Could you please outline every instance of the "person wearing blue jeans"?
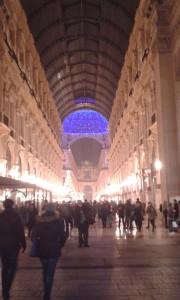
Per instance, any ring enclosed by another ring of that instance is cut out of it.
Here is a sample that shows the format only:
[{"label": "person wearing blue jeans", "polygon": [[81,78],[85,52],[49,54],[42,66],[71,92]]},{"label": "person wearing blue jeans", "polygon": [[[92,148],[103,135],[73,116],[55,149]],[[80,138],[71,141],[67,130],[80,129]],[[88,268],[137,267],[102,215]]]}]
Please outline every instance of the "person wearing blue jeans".
[{"label": "person wearing blue jeans", "polygon": [[40,258],[41,264],[42,264],[43,272],[43,276],[44,294],[44,300],[49,300],[50,298],[53,282],[54,278],[55,270],[58,260],[58,258],[56,257],[54,258]]},{"label": "person wearing blue jeans", "polygon": [[64,245],[66,238],[65,230],[64,221],[56,211],[52,203],[46,205],[45,211],[41,216],[37,218],[35,226],[33,230],[33,236],[32,238],[36,245],[37,251],[37,255],[40,259],[42,266],[43,288],[44,295],[42,300],[50,300],[56,266],[59,259],[61,253],[61,249]]},{"label": "person wearing blue jeans", "polygon": [[3,299],[5,300],[9,300],[10,296],[9,297],[9,292],[14,279],[17,267],[17,263],[18,253],[14,253],[9,255],[8,253],[1,253],[2,269],[2,291]]}]

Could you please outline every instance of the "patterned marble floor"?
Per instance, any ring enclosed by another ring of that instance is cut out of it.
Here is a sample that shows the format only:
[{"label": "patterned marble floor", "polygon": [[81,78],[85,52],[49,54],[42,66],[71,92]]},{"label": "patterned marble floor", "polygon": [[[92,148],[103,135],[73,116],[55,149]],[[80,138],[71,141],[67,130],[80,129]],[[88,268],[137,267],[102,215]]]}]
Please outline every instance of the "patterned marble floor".
[{"label": "patterned marble floor", "polygon": [[[98,222],[91,227],[89,240],[90,248],[78,248],[77,230],[73,229],[72,233],[63,250],[62,256],[58,264],[55,279],[52,296],[52,300],[156,300],[180,300],[180,233],[170,234],[160,226],[154,233],[144,228],[142,233],[137,233],[135,229],[132,234],[121,231],[115,225],[111,228],[103,229]],[[42,299],[42,292],[41,269],[38,259],[29,257],[29,250],[24,254],[20,254],[19,267],[11,294],[11,300],[38,300]]]}]

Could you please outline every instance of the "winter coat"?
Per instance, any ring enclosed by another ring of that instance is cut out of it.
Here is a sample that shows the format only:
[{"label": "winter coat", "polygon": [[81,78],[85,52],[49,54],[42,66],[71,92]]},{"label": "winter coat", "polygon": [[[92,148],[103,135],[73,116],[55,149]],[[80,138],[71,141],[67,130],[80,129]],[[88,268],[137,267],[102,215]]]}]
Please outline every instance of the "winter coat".
[{"label": "winter coat", "polygon": [[14,253],[18,252],[21,248],[26,248],[26,244],[23,225],[22,226],[21,220],[19,214],[12,208],[8,208],[10,209],[5,209],[0,215],[0,254],[3,253]]},{"label": "winter coat", "polygon": [[49,213],[45,212],[42,216],[38,217],[33,231],[33,239],[35,239],[37,244],[37,256],[44,258],[59,257],[61,253],[61,248],[64,246],[66,238],[64,227],[64,219],[60,218],[59,215],[53,212]]},{"label": "winter coat", "polygon": [[140,205],[136,205],[134,211],[134,217],[136,221],[142,221],[143,219],[143,213],[142,206]]},{"label": "winter coat", "polygon": [[110,207],[109,204],[103,204],[100,211],[100,215],[102,219],[104,218],[108,218],[107,217],[110,211]]},{"label": "winter coat", "polygon": [[119,204],[117,208],[117,213],[119,217],[124,217],[124,204]]},{"label": "winter coat", "polygon": [[150,220],[154,220],[157,216],[157,214],[155,208],[152,206],[148,206],[147,211],[148,219]]}]

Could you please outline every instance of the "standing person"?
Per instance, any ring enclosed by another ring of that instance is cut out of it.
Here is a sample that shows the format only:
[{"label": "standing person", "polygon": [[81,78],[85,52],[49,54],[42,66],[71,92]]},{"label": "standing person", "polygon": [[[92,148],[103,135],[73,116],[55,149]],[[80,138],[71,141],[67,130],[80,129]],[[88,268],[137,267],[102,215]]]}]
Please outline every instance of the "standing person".
[{"label": "standing person", "polygon": [[136,226],[138,231],[141,232],[143,220],[143,212],[142,205],[138,197],[135,205],[134,214],[134,215]]},{"label": "standing person", "polygon": [[66,203],[63,203],[60,209],[64,218],[65,222],[65,227],[66,237],[68,238],[73,227],[73,215],[72,211],[71,204],[70,202]]},{"label": "standing person", "polygon": [[81,248],[83,244],[85,247],[89,247],[88,241],[89,233],[89,225],[93,223],[93,214],[91,205],[90,205],[86,199],[84,203],[79,202],[77,208],[76,206],[75,221],[76,225],[78,229],[78,233],[79,237],[78,236],[79,244],[79,248]]},{"label": "standing person", "polygon": [[118,223],[118,227],[120,228],[121,221],[122,219],[123,229],[125,228],[124,213],[124,204],[120,201],[117,207],[117,212],[119,220]]},{"label": "standing person", "polygon": [[[156,227],[155,222],[155,220],[157,216],[156,210],[155,209],[151,202],[148,203],[147,212],[146,210],[148,217],[148,222],[149,226],[151,223],[152,227],[152,228],[153,233]],[[148,228],[149,230],[149,227]]]},{"label": "standing person", "polygon": [[109,214],[110,210],[110,206],[108,202],[109,201],[104,201],[102,204],[100,214],[102,222],[103,228],[106,228],[107,222],[107,218]]},{"label": "standing person", "polygon": [[55,209],[52,203],[46,205],[45,211],[42,216],[38,217],[33,231],[33,241],[35,241],[37,246],[37,255],[40,259],[42,266],[43,279],[44,291],[44,295],[43,300],[49,300],[50,298],[53,282],[56,265],[60,256],[61,252],[61,248],[64,246],[66,238],[64,227],[64,220],[60,216],[60,215],[55,212]]},{"label": "standing person", "polygon": [[23,226],[20,218],[18,214],[13,207],[14,203],[12,199],[6,199],[3,204],[4,206],[4,211],[0,215],[0,253],[2,265],[2,295],[4,300],[10,300],[10,289],[12,285],[15,274],[16,273],[18,256],[21,247],[24,252],[26,248],[26,244]]},{"label": "standing person", "polygon": [[28,237],[32,236],[31,235],[31,233],[35,223],[36,217],[38,213],[37,209],[36,208],[34,203],[31,203],[28,209],[28,220],[27,224],[28,230]]},{"label": "standing person", "polygon": [[179,207],[178,203],[176,199],[174,199],[174,210],[175,214],[174,215],[174,219],[177,221],[179,217]]},{"label": "standing person", "polygon": [[132,230],[132,226],[133,218],[134,209],[132,203],[131,204],[131,199],[128,199],[125,204],[124,208],[125,224],[125,228],[129,230]]},{"label": "standing person", "polygon": [[164,202],[162,210],[163,212],[164,222],[165,228],[168,228],[168,206],[167,202]]},{"label": "standing person", "polygon": [[172,232],[173,230],[173,222],[175,219],[175,210],[172,203],[169,203],[169,205],[167,211],[168,219],[168,223],[169,231]]},{"label": "standing person", "polygon": [[114,214],[115,216],[113,209],[111,205],[109,213],[107,217],[107,221],[109,228],[112,228],[113,223],[114,219]]}]

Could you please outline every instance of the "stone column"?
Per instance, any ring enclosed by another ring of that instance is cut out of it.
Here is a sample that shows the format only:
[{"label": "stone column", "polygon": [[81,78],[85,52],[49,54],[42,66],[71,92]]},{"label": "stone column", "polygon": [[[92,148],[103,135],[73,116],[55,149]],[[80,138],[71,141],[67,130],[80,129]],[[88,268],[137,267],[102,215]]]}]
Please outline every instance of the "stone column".
[{"label": "stone column", "polygon": [[177,77],[175,86],[176,98],[176,110],[177,124],[178,132],[177,136],[178,142],[178,146],[179,160],[180,162],[180,78],[178,78]]},{"label": "stone column", "polygon": [[155,61],[156,92],[157,110],[158,135],[159,145],[159,157],[163,164],[163,167],[161,171],[161,179],[162,197],[162,201],[166,201],[170,198],[180,194],[180,176],[179,159],[178,152],[177,129],[176,111],[175,94],[175,86],[173,70],[173,59],[171,50],[170,45],[170,39],[168,35],[168,27],[166,33],[165,31],[164,22],[163,25],[163,33],[160,24],[158,30],[158,49]]}]

